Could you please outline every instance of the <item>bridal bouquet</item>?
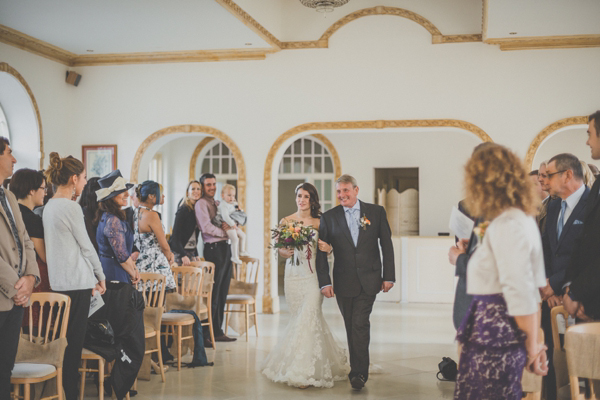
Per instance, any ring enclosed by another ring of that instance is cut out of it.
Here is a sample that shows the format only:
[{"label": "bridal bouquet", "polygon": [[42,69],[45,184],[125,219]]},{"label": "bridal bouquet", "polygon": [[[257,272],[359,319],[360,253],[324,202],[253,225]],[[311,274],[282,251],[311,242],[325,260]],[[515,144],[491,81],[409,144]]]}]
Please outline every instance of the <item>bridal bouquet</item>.
[{"label": "bridal bouquet", "polygon": [[[272,230],[272,235],[273,243],[271,247],[275,249],[284,248],[295,249],[302,250],[306,245],[306,254],[310,271],[313,272],[310,264],[310,260],[312,256],[312,252],[310,244],[312,242],[315,235],[315,230],[310,226],[306,226],[300,221],[291,221],[280,224]],[[299,261],[294,254],[294,262],[299,266]]]}]

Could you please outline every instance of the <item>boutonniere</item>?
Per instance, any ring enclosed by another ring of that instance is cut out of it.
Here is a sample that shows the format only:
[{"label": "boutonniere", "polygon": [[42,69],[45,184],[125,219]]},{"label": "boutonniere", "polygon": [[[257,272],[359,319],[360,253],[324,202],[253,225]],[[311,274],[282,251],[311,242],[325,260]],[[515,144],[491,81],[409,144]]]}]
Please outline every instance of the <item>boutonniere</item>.
[{"label": "boutonniere", "polygon": [[371,225],[371,223],[369,219],[367,218],[365,214],[363,214],[359,221],[362,229],[365,230],[367,229],[367,226]]},{"label": "boutonniere", "polygon": [[479,242],[481,242],[490,223],[489,221],[484,221],[476,227],[473,230],[477,237]]}]

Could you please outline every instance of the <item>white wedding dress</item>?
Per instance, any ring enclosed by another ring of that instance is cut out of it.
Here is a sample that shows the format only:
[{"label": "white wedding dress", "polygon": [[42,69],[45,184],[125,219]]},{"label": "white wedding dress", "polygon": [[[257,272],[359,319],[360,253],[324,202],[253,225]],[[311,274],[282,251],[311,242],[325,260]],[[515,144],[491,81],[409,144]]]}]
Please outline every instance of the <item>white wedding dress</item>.
[{"label": "white wedding dress", "polygon": [[322,309],[323,296],[319,287],[316,271],[316,244],[318,239],[317,234],[310,245],[312,254],[308,262],[306,249],[296,250],[294,256],[287,260],[285,269],[284,286],[286,300],[290,313],[290,320],[283,335],[276,346],[264,361],[261,369],[263,374],[275,382],[282,382],[294,387],[306,386],[325,387],[329,388],[333,387],[335,381],[346,380],[350,369],[348,364],[345,350],[338,346],[323,316]]}]

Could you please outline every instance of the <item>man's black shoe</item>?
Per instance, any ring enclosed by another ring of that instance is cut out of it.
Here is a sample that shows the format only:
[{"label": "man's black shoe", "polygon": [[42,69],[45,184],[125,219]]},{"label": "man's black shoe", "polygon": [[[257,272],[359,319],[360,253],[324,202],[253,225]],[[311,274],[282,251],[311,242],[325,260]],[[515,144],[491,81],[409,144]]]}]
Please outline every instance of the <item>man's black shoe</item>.
[{"label": "man's black shoe", "polygon": [[217,342],[232,342],[237,340],[237,338],[232,338],[225,335],[221,335],[223,336],[216,337],[215,340]]},{"label": "man's black shoe", "polygon": [[350,383],[351,383],[352,388],[355,390],[361,390],[364,386],[366,381],[363,375],[357,375],[352,378]]},{"label": "man's black shoe", "polygon": [[192,361],[186,365],[188,369],[189,368],[192,368],[206,366],[213,366],[214,364],[214,362],[209,362],[206,364],[202,364],[198,361]]}]

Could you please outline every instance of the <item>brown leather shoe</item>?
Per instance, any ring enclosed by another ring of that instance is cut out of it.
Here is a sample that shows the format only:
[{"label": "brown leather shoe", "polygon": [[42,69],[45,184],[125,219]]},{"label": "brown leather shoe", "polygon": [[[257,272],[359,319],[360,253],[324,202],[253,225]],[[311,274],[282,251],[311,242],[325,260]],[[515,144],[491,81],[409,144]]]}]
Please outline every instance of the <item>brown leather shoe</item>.
[{"label": "brown leather shoe", "polygon": [[232,342],[237,340],[237,338],[232,338],[225,335],[221,335],[223,336],[215,337],[215,341],[218,342]]}]

